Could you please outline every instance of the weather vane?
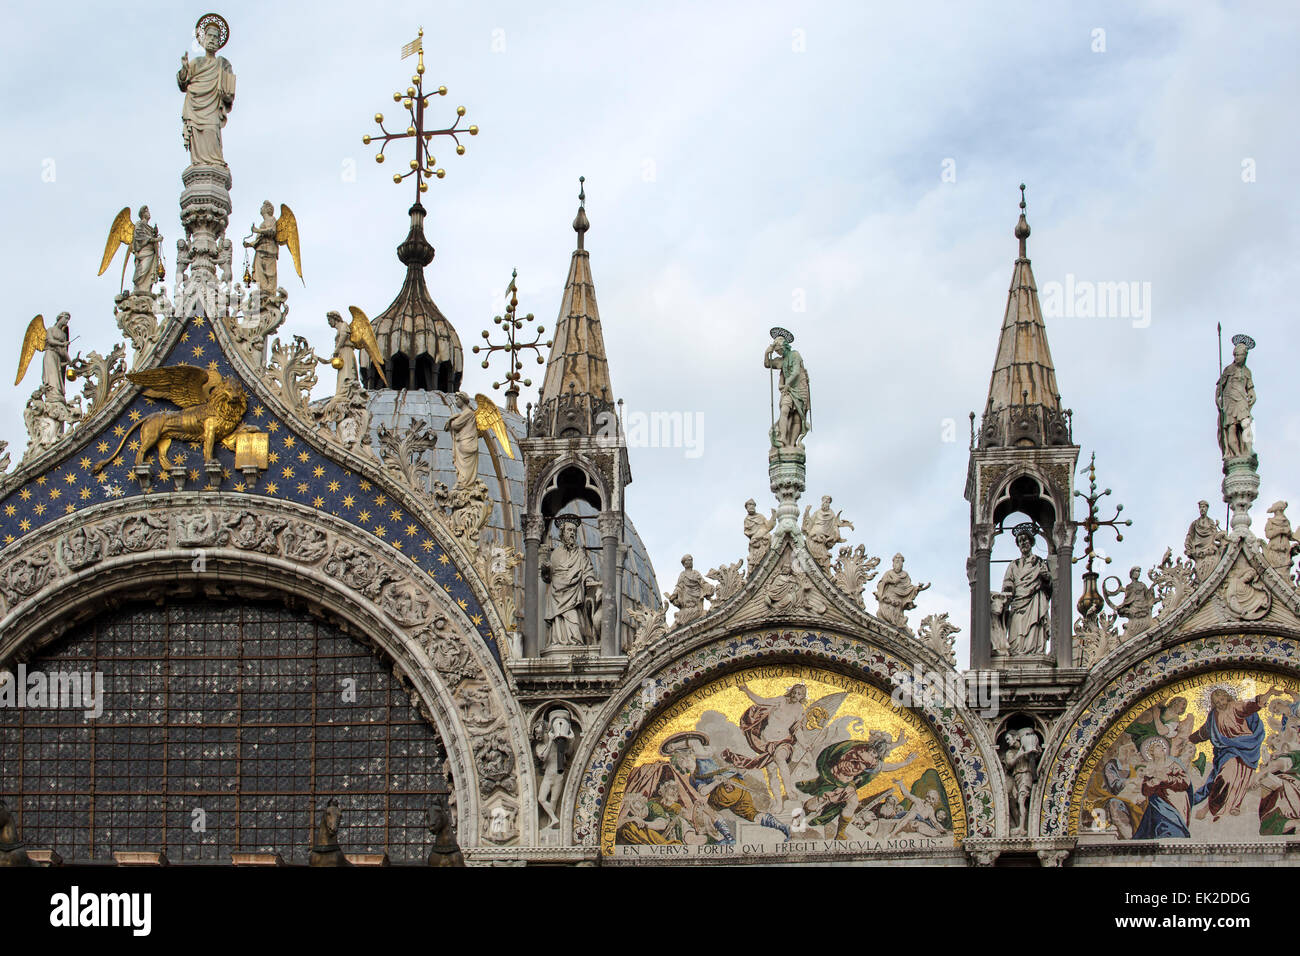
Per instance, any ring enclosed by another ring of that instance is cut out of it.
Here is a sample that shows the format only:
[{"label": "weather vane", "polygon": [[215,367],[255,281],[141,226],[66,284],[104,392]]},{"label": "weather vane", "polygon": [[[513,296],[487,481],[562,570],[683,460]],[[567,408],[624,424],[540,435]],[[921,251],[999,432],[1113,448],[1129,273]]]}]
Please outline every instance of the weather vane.
[{"label": "weather vane", "polygon": [[1085,528],[1085,550],[1082,554],[1073,558],[1072,563],[1087,559],[1083,576],[1084,590],[1077,604],[1080,614],[1086,618],[1098,614],[1105,604],[1097,589],[1098,574],[1093,569],[1094,558],[1101,557],[1106,564],[1111,563],[1111,558],[1097,552],[1094,546],[1094,535],[1101,527],[1110,527],[1115,531],[1117,543],[1124,539],[1118,528],[1131,526],[1132,520],[1120,520],[1119,515],[1123,508],[1122,504],[1115,505],[1115,516],[1104,520],[1098,517],[1098,504],[1103,497],[1112,494],[1111,489],[1107,488],[1099,493],[1097,489],[1094,451],[1087,469],[1089,480],[1089,494],[1076,490],[1074,496],[1084,498],[1088,505],[1088,515],[1084,521],[1071,522],[1074,526]]},{"label": "weather vane", "polygon": [[[495,344],[489,341],[482,346],[476,345],[472,348],[473,353],[485,352],[482,368],[488,368],[492,354],[499,351],[508,354],[509,369],[503,382],[493,382],[493,388],[498,389],[506,384],[507,411],[518,413],[517,399],[521,382],[524,387],[532,386],[531,379],[521,378],[523,363],[518,353],[532,348],[537,354],[536,360],[539,365],[545,362],[541,352],[543,346],[550,349],[552,340],[540,341],[545,327],[537,325],[533,342],[517,342],[517,333],[528,323],[534,321],[534,315],[530,313],[521,318],[516,315],[518,302],[516,282],[517,270],[512,270],[512,277],[506,290],[507,304],[504,316],[494,316],[494,323],[502,326],[506,336],[506,344]],[[481,333],[484,339],[489,340],[490,332],[486,329]]]},{"label": "weather vane", "polygon": [[412,84],[403,92],[394,92],[393,99],[407,109],[410,115],[410,124],[404,132],[390,133],[384,127],[383,113],[376,113],[374,118],[382,134],[377,136],[363,135],[362,143],[368,145],[373,141],[381,142],[380,152],[374,157],[378,164],[385,161],[384,151],[392,141],[411,138],[415,143],[415,156],[406,172],[394,174],[393,181],[399,184],[407,177],[414,176],[417,187],[416,202],[427,189],[426,177],[445,178],[445,170],[436,166],[436,158],[428,152],[430,142],[434,136],[449,136],[456,144],[456,153],[463,156],[466,147],[460,142],[459,134],[478,135],[478,128],[475,124],[462,129],[459,124],[466,112],[464,105],[456,108],[457,119],[449,129],[425,130],[425,110],[433,96],[446,96],[447,88],[442,86],[426,94],[423,89],[422,78],[425,71],[422,44],[423,31],[421,27],[416,39],[402,47],[402,60],[417,52],[419,58],[416,73],[411,79]]}]

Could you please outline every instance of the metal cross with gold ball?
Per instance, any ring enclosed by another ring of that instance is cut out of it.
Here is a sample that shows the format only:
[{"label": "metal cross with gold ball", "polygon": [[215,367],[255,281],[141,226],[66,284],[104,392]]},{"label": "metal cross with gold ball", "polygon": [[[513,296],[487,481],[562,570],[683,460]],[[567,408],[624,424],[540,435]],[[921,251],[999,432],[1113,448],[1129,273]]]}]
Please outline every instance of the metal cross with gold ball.
[{"label": "metal cross with gold ball", "polygon": [[384,126],[383,113],[376,113],[374,118],[380,129],[381,135],[363,135],[362,142],[368,146],[373,140],[382,143],[379,153],[375,157],[377,164],[385,161],[385,150],[392,141],[411,138],[415,140],[415,158],[409,161],[409,170],[394,174],[393,181],[399,184],[406,178],[414,175],[417,186],[416,202],[420,202],[420,194],[427,191],[426,177],[445,178],[445,169],[436,166],[436,159],[429,151],[430,142],[434,136],[448,136],[455,142],[457,155],[465,154],[465,146],[460,142],[459,134],[478,135],[477,124],[462,129],[459,125],[466,112],[464,105],[456,108],[457,119],[450,128],[436,130],[425,130],[425,110],[433,96],[446,96],[447,89],[444,85],[428,93],[423,90],[422,79],[425,69],[422,46],[423,28],[416,39],[402,48],[402,60],[417,52],[419,57],[416,73],[411,79],[412,84],[404,91],[394,91],[393,99],[407,109],[410,116],[410,123],[404,132],[389,133]]},{"label": "metal cross with gold ball", "polygon": [[[520,319],[516,313],[518,303],[516,282],[517,270],[512,270],[512,277],[506,290],[507,306],[504,316],[495,316],[493,321],[505,330],[506,344],[495,344],[489,341],[472,347],[473,354],[486,353],[481,367],[488,368],[491,355],[497,351],[508,354],[508,371],[503,382],[493,382],[493,389],[499,389],[506,384],[507,411],[518,413],[517,399],[520,384],[528,388],[532,383],[531,379],[523,378],[521,372],[523,365],[519,352],[530,349],[536,351],[536,364],[543,364],[542,347],[550,348],[553,342],[548,339],[543,343],[541,339],[545,326],[538,325],[532,342],[517,342],[517,333],[528,323],[534,321],[534,315],[530,312]],[[485,329],[481,336],[486,340],[490,340],[490,331]]]},{"label": "metal cross with gold ball", "polygon": [[1097,587],[1098,573],[1093,570],[1093,559],[1099,557],[1109,565],[1111,558],[1097,552],[1094,546],[1094,534],[1103,527],[1109,527],[1116,532],[1116,542],[1122,542],[1123,536],[1119,528],[1133,525],[1131,519],[1118,520],[1124,506],[1120,504],[1115,506],[1115,515],[1108,519],[1101,519],[1098,515],[1098,504],[1103,497],[1112,494],[1111,489],[1107,488],[1099,493],[1097,488],[1094,452],[1087,468],[1089,479],[1089,493],[1085,495],[1081,490],[1075,490],[1074,495],[1085,499],[1088,505],[1088,513],[1085,520],[1071,522],[1074,526],[1085,530],[1085,549],[1082,554],[1073,558],[1072,563],[1087,559],[1083,576],[1084,589],[1077,604],[1080,614],[1085,618],[1098,614],[1105,605]]}]

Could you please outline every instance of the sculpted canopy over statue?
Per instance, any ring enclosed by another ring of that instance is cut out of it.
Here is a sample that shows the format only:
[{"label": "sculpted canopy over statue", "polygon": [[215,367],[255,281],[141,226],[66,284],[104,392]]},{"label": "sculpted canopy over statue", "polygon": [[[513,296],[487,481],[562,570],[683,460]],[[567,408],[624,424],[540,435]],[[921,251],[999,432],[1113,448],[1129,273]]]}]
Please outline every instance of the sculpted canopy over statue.
[{"label": "sculpted canopy over statue", "polygon": [[804,439],[811,427],[809,379],[800,354],[791,347],[793,335],[780,327],[771,329],[773,340],[765,353],[764,366],[779,371],[780,404],[776,422],[772,426],[771,437],[773,447],[788,451],[802,451]]},{"label": "sculpted canopy over statue", "polygon": [[602,596],[600,583],[585,548],[576,540],[580,519],[570,514],[555,519],[560,531],[560,543],[543,556],[540,575],[549,585],[544,614],[548,629],[547,647],[577,647],[599,641],[598,626]]},{"label": "sculpted canopy over statue", "polygon": [[233,106],[236,79],[229,61],[216,55],[229,38],[229,26],[218,14],[206,14],[195,26],[196,37],[204,48],[206,54],[191,62],[187,53],[182,55],[182,65],[177,75],[178,88],[186,94],[182,113],[184,146],[190,151],[192,165],[226,167],[222,151],[221,130],[226,124],[227,115]]},{"label": "sculpted canopy over statue", "polygon": [[1224,459],[1247,457],[1253,454],[1252,408],[1257,398],[1251,372],[1245,365],[1248,352],[1255,343],[1247,336],[1237,334],[1234,338],[1233,362],[1222,370],[1216,388],[1216,402],[1219,412],[1219,443]]},{"label": "sculpted canopy over statue", "polygon": [[1011,655],[1016,656],[1045,653],[1050,631],[1050,599],[1052,584],[1050,568],[1044,559],[1033,554],[1034,533],[1031,526],[1021,525],[1015,529],[1016,540],[1021,552],[1021,557],[1011,562],[1004,577],[1002,592],[1006,599],[1004,615],[1008,646]]}]

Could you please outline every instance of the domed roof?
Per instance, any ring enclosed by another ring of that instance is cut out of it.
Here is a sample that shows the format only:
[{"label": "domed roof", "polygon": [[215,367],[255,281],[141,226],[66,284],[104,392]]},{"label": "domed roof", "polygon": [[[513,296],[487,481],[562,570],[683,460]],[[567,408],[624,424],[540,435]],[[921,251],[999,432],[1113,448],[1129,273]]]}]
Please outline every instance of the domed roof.
[{"label": "domed roof", "polygon": [[[402,433],[416,421],[427,421],[430,434],[438,436],[435,448],[423,456],[432,463],[429,491],[438,480],[450,487],[456,483],[452,446],[446,427],[449,419],[457,412],[454,393],[420,390],[384,390],[369,392],[370,432],[372,447],[379,449],[378,431],[381,426]],[[522,517],[525,509],[524,465],[517,441],[526,434],[524,416],[501,408],[512,442],[513,458],[506,457],[494,440],[481,439],[477,473],[488,489],[494,508],[483,535],[523,553]],[[621,556],[622,600],[619,613],[626,639],[630,639],[632,603],[657,609],[663,601],[649,556],[630,518],[625,518],[624,536],[625,550]],[[596,510],[580,500],[563,511],[582,516],[582,540],[598,569],[601,559],[601,543],[596,523]],[[523,564],[515,568],[516,606],[523,609]]]}]

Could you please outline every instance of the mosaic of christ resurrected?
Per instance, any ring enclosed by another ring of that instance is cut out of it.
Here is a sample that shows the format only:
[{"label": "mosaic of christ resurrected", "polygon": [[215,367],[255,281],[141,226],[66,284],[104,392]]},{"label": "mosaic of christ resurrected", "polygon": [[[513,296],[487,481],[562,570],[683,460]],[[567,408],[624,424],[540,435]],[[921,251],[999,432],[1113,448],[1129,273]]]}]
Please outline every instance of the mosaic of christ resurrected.
[{"label": "mosaic of christ resurrected", "polygon": [[958,785],[939,740],[917,713],[892,705],[889,695],[865,683],[820,668],[773,664],[728,674],[684,697],[648,725],[630,747],[615,776],[602,827],[602,848],[607,855],[629,848],[681,847],[686,853],[740,844],[752,851],[778,852],[789,846],[833,851],[846,841],[861,849],[948,846],[965,836],[966,822]]}]

